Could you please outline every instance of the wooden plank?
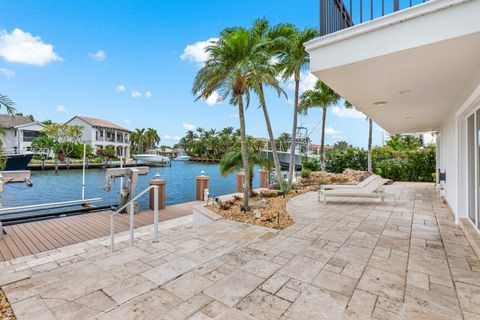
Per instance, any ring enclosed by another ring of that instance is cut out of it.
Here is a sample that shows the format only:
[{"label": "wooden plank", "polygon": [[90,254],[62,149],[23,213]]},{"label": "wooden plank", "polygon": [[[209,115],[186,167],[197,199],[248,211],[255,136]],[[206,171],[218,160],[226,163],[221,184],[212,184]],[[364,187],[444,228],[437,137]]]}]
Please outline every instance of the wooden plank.
[{"label": "wooden plank", "polygon": [[[42,251],[42,249],[36,246],[37,245],[33,242],[31,240],[27,235],[22,232],[18,226],[12,225],[11,228],[16,234],[18,237],[20,241],[22,241],[25,246],[32,254],[37,253]],[[43,251],[46,250],[45,248]]]},{"label": "wooden plank", "polygon": [[38,241],[42,245],[48,250],[55,249],[56,247],[53,243],[48,240],[45,236],[34,227],[34,224],[28,223],[18,225],[24,228],[26,234],[30,234],[35,237]]}]

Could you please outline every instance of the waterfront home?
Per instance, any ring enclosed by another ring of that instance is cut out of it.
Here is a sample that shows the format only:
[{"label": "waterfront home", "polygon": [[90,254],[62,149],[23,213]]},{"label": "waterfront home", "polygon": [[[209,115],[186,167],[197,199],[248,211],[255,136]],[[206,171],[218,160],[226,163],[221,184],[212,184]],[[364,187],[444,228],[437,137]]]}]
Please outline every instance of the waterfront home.
[{"label": "waterfront home", "polygon": [[436,131],[437,156],[437,185],[458,223],[469,229],[479,230],[480,208],[480,158],[479,154],[480,126],[480,1],[450,0],[435,0],[400,9],[398,0],[394,0],[394,13],[382,16],[388,1],[377,2],[378,6],[362,13],[356,11],[355,1],[349,1],[321,0],[321,36],[304,44],[311,57],[310,71],[390,133]]},{"label": "waterfront home", "polygon": [[3,148],[9,152],[14,153],[25,151],[30,149],[32,141],[42,135],[41,131],[45,126],[42,122],[34,121],[29,117],[27,116],[0,114],[0,127],[5,130],[5,134],[2,138],[3,142]]},{"label": "waterfront home", "polygon": [[81,142],[91,146],[96,150],[102,149],[106,147],[111,147],[115,149],[117,153],[117,156],[122,156],[126,158],[130,158],[130,135],[131,131],[118,125],[106,120],[81,116],[76,116],[65,123],[72,125],[79,125],[83,127]]}]

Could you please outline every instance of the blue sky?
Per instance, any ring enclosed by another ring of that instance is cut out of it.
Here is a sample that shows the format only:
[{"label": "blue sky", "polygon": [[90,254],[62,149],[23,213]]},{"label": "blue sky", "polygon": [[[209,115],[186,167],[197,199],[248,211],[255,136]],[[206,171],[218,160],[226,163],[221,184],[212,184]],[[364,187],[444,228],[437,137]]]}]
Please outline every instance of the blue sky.
[{"label": "blue sky", "polygon": [[[272,23],[289,22],[301,27],[319,27],[319,0],[297,1],[292,7],[292,1],[264,1],[246,0],[241,2],[225,1],[71,1],[2,0],[0,4],[2,15],[0,22],[0,93],[9,95],[16,103],[20,113],[33,114],[36,119],[63,122],[76,115],[82,115],[106,119],[131,129],[139,127],[153,127],[162,135],[162,144],[173,145],[189,128],[198,127],[221,129],[226,126],[239,127],[235,109],[226,103],[213,104],[202,101],[195,102],[191,92],[192,81],[201,64],[203,42],[216,37],[223,28],[230,26],[249,26],[257,18],[266,16]],[[364,116],[357,112],[346,111],[340,106],[330,109],[327,119],[327,143],[332,144],[338,140],[345,140],[354,145],[366,147],[368,126]],[[293,107],[291,103],[270,93],[267,101],[275,134],[290,132]],[[256,136],[267,137],[263,116],[255,99],[247,110],[247,133]],[[299,124],[310,128],[313,142],[320,142],[320,112],[315,110],[306,117],[300,117]],[[313,85],[315,78],[306,72],[302,86],[305,90]],[[382,144],[382,130],[375,126],[373,144]],[[285,82],[285,89],[290,99],[294,96],[290,84]]]}]

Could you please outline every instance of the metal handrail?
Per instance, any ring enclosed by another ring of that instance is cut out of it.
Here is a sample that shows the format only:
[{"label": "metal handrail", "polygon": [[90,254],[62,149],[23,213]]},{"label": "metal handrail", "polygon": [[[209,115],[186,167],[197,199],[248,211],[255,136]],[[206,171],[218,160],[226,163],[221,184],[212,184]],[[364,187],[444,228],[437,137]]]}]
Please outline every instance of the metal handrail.
[{"label": "metal handrail", "polygon": [[114,237],[115,233],[114,224],[114,217],[129,205],[129,212],[130,222],[129,220],[130,228],[130,246],[133,247],[134,243],[134,202],[143,195],[150,190],[154,188],[154,238],[153,242],[158,242],[158,196],[158,185],[151,185],[121,207],[111,214],[110,220],[111,238],[110,244],[112,253],[114,250]]}]

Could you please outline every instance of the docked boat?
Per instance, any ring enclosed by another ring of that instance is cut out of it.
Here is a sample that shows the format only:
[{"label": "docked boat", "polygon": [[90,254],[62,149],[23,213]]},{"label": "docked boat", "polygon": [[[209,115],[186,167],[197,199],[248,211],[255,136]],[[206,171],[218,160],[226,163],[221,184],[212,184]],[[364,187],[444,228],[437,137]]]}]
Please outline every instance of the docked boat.
[{"label": "docked boat", "polygon": [[190,161],[191,157],[190,159],[190,156],[186,155],[180,155],[178,156],[172,160],[179,161]]},{"label": "docked boat", "polygon": [[160,155],[157,150],[149,150],[146,152],[147,153],[134,155],[133,157],[136,161],[138,165],[139,164],[150,166],[169,166],[171,165],[170,160],[168,157]]}]

